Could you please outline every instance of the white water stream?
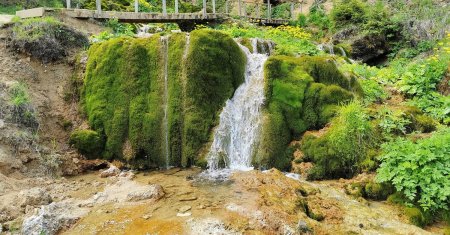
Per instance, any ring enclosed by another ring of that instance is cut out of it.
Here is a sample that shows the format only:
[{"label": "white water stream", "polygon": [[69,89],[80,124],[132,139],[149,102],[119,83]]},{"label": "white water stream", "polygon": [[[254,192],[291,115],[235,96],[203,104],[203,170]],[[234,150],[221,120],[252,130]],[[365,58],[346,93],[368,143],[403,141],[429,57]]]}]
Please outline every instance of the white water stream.
[{"label": "white water stream", "polygon": [[246,55],[247,59],[245,78],[245,82],[237,88],[232,99],[228,100],[223,110],[220,115],[220,124],[216,129],[214,135],[214,139],[208,155],[208,167],[210,172],[219,169],[219,164],[222,160],[225,164],[226,169],[235,170],[246,170],[253,169],[251,164],[254,151],[258,144],[261,125],[261,111],[264,100],[264,81],[263,70],[264,64],[268,57],[268,54],[257,54],[257,40],[253,39],[252,43],[254,53],[252,53],[245,46],[239,45]]}]

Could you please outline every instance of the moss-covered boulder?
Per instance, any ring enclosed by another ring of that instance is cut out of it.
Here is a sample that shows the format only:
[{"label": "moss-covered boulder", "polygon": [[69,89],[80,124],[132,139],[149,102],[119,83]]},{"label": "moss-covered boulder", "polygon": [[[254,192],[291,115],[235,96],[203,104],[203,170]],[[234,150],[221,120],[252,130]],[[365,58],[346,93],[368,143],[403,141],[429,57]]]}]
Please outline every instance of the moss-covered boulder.
[{"label": "moss-covered boulder", "polygon": [[95,131],[91,130],[77,130],[71,133],[69,143],[75,147],[79,152],[89,158],[93,158],[98,157],[101,153],[104,147],[104,139],[100,134]]},{"label": "moss-covered boulder", "polygon": [[294,138],[299,138],[302,133],[310,129],[318,129],[324,126],[334,116],[339,104],[347,102],[353,98],[355,94],[360,95],[361,89],[357,81],[353,78],[346,78],[337,68],[335,62],[332,57],[312,56],[297,57],[279,56],[274,56],[269,58],[265,65],[265,83],[266,102],[263,113],[263,123],[260,148],[254,160],[254,164],[263,168],[274,167],[281,169],[289,169],[292,155],[287,147]]},{"label": "moss-covered boulder", "polygon": [[200,150],[209,139],[212,129],[217,123],[219,113],[226,100],[231,97],[237,87],[243,82],[246,60],[245,56],[233,39],[222,33],[210,30],[196,30],[191,33],[189,45],[185,34],[173,34],[166,38],[156,35],[149,38],[116,38],[91,46],[86,70],[82,95],[82,103],[92,129],[105,136],[106,142],[102,155],[106,159],[126,160],[133,165],[141,167],[154,167],[171,165],[178,166],[186,166],[197,163]]}]

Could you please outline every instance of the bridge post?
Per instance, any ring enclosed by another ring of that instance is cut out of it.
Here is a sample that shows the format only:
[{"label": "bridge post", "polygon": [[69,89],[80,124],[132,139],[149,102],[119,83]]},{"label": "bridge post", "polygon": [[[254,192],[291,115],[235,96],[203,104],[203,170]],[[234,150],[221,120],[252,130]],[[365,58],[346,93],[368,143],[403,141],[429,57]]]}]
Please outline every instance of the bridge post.
[{"label": "bridge post", "polygon": [[216,12],[215,4],[215,0],[212,0],[212,2],[213,14],[217,13]]},{"label": "bridge post", "polygon": [[260,18],[260,5],[258,2],[256,6],[257,8],[257,13],[256,18]]},{"label": "bridge post", "polygon": [[267,0],[267,18],[270,19],[271,17],[271,7],[270,0]]},{"label": "bridge post", "polygon": [[163,14],[165,17],[167,15],[166,0],[162,0],[162,4],[163,4],[162,8]]},{"label": "bridge post", "polygon": [[242,11],[241,13],[242,9],[241,6],[242,8],[241,0],[239,0],[238,3],[238,9],[239,17],[243,16],[242,15]]},{"label": "bridge post", "polygon": [[294,4],[295,3],[291,2],[290,7],[290,14],[293,21],[294,19]]},{"label": "bridge post", "polygon": [[177,13],[179,13],[178,8],[178,0],[175,0],[175,13],[179,14]]},{"label": "bridge post", "polygon": [[207,14],[207,9],[205,8],[207,8],[206,4],[206,0],[203,0],[203,17],[206,18]]},{"label": "bridge post", "polygon": [[245,19],[247,16],[247,15],[246,12],[247,14],[246,9],[246,3],[247,2],[243,1],[243,15]]},{"label": "bridge post", "polygon": [[101,11],[101,0],[96,0],[96,7],[98,15],[100,12],[101,14],[102,9]]},{"label": "bridge post", "polygon": [[71,8],[71,1],[70,0],[66,0],[66,8],[69,9]]},{"label": "bridge post", "polygon": [[225,2],[225,12],[228,16],[228,0]]},{"label": "bridge post", "polygon": [[135,0],[134,8],[136,14],[137,13],[139,12],[139,5],[138,0]]}]

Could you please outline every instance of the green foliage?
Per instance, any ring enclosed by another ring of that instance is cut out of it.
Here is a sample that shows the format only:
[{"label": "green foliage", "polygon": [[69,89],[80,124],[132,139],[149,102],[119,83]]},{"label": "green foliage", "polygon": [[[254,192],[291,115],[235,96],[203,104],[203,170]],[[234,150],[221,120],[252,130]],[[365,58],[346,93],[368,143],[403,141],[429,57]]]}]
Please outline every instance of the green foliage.
[{"label": "green foliage", "polygon": [[13,105],[19,107],[17,106],[27,105],[31,102],[30,101],[27,90],[25,84],[21,83],[17,83],[13,85],[10,90],[10,95],[11,101]]},{"label": "green foliage", "polygon": [[397,191],[402,192],[408,201],[409,205],[415,204],[419,205],[424,211],[448,210],[448,201],[450,197],[450,158],[450,128],[447,127],[435,133],[429,138],[421,139],[416,142],[402,138],[395,139],[382,145],[383,154],[379,157],[382,162],[378,171],[377,178],[379,182],[390,182],[396,187]]},{"label": "green foliage", "polygon": [[289,169],[292,156],[287,148],[288,144],[293,138],[297,138],[305,131],[312,128],[321,128],[333,117],[340,103],[348,101],[354,97],[351,91],[358,91],[359,84],[353,83],[340,72],[330,57],[312,57],[306,56],[298,58],[283,56],[275,56],[269,58],[265,65],[266,93],[266,104],[264,113],[262,134],[260,147],[254,164],[264,168],[276,166],[281,169]]},{"label": "green foliage", "polygon": [[299,55],[297,54],[315,55],[319,52],[315,44],[314,44],[309,40],[311,35],[302,29],[298,27],[289,26],[285,26],[276,28],[268,27],[257,27],[253,25],[240,25],[234,24],[232,25],[220,25],[217,29],[230,35],[234,38],[258,38],[265,39],[273,41],[276,45],[275,50],[272,54],[287,55]]},{"label": "green foliage", "polygon": [[275,19],[279,18],[280,19],[287,19],[291,18],[290,11],[290,5],[292,5],[288,2],[286,2],[278,5],[272,8],[272,15],[271,17]]},{"label": "green foliage", "polygon": [[410,222],[415,225],[421,227],[423,227],[429,224],[432,220],[432,218],[431,213],[424,211],[419,208],[415,207],[405,207],[404,212],[407,217],[408,217]]},{"label": "green foliage", "polygon": [[305,137],[302,141],[302,150],[307,158],[314,162],[314,166],[310,173],[309,177],[316,179],[347,177],[351,177],[360,170],[359,164],[365,160],[370,149],[374,147],[377,141],[373,128],[370,123],[363,107],[359,102],[355,101],[343,106],[339,109],[338,114],[331,122],[331,126],[326,134],[318,138],[312,137]]},{"label": "green foliage", "polygon": [[99,156],[104,148],[104,138],[98,133],[92,130],[77,130],[73,132],[72,133],[70,137],[69,142],[69,143],[75,147],[79,152],[80,153],[86,156],[91,158],[95,158]]},{"label": "green foliage", "polygon": [[15,122],[23,125],[31,129],[31,131],[36,132],[39,126],[36,113],[28,94],[27,87],[22,83],[16,83],[11,86],[9,92],[10,98],[10,102],[12,106],[11,112],[12,114],[12,118]]},{"label": "green foliage", "polygon": [[121,37],[130,37],[134,36],[134,29],[133,25],[126,23],[120,23],[119,24],[118,19],[109,19],[104,25],[110,28],[112,32],[108,31],[104,31],[98,34],[99,35],[94,35],[90,38],[92,42],[100,42],[114,38]]},{"label": "green foliage", "polygon": [[183,144],[184,142],[182,165],[186,166],[194,163],[203,144],[209,140],[211,128],[218,124],[219,111],[223,106],[226,100],[232,97],[235,89],[244,81],[244,77],[246,58],[244,54],[232,38],[221,32],[214,30],[203,29],[190,32],[190,47],[188,51],[186,62],[186,79],[185,96],[186,102],[183,132]]},{"label": "green foliage", "polygon": [[339,0],[334,3],[334,6],[331,12],[331,16],[334,22],[336,27],[343,27],[352,24],[361,24],[366,22],[367,18],[367,13],[368,5],[363,2],[359,0]]}]

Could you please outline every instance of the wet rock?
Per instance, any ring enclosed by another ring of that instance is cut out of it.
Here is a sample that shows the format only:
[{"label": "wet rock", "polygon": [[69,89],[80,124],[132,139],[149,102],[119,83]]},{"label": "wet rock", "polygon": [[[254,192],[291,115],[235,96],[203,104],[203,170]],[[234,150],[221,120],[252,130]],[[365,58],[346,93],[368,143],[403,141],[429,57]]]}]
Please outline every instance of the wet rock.
[{"label": "wet rock", "polygon": [[142,218],[146,220],[147,220],[153,216],[150,214],[145,214],[147,215],[143,215]]},{"label": "wet rock", "polygon": [[192,213],[190,212],[187,212],[183,213],[177,213],[177,216],[180,217],[187,217],[192,215]]},{"label": "wet rock", "polygon": [[195,196],[191,196],[189,197],[185,197],[178,200],[180,201],[192,201],[197,200],[197,197]]},{"label": "wet rock", "polygon": [[52,199],[48,192],[43,189],[39,188],[31,188],[33,189],[25,190],[21,191],[18,196],[19,200],[19,205],[24,208],[27,206],[32,206],[47,205],[52,202]]},{"label": "wet rock", "polygon": [[32,235],[37,235],[44,234],[51,235],[56,234],[62,229],[67,228],[76,222],[80,218],[88,212],[88,209],[83,209],[76,207],[74,203],[67,201],[64,202],[52,203],[46,206],[43,206],[38,212],[38,213],[27,218],[23,221],[21,233],[23,234]]},{"label": "wet rock", "polygon": [[159,185],[153,184],[155,185],[150,185],[146,187],[142,190],[136,191],[137,192],[132,192],[128,194],[126,200],[129,201],[137,201],[149,199],[153,199],[157,200],[161,198],[165,195],[163,188]]},{"label": "wet rock", "polygon": [[123,171],[125,172],[121,172],[119,175],[119,177],[125,177],[123,178],[133,179],[135,178],[135,174],[133,172],[129,171]]},{"label": "wet rock", "polygon": [[365,35],[358,38],[351,42],[351,57],[366,63],[370,62],[374,62],[380,59],[381,57],[389,52],[388,44],[385,40],[381,35],[372,35],[368,34],[370,35]]},{"label": "wet rock", "polygon": [[312,231],[309,227],[307,223],[303,220],[299,220],[297,226],[297,231],[301,234],[307,233]]},{"label": "wet rock", "polygon": [[120,174],[120,169],[113,165],[111,165],[108,169],[101,172],[100,175],[101,178],[105,178],[113,176],[116,176]]}]

